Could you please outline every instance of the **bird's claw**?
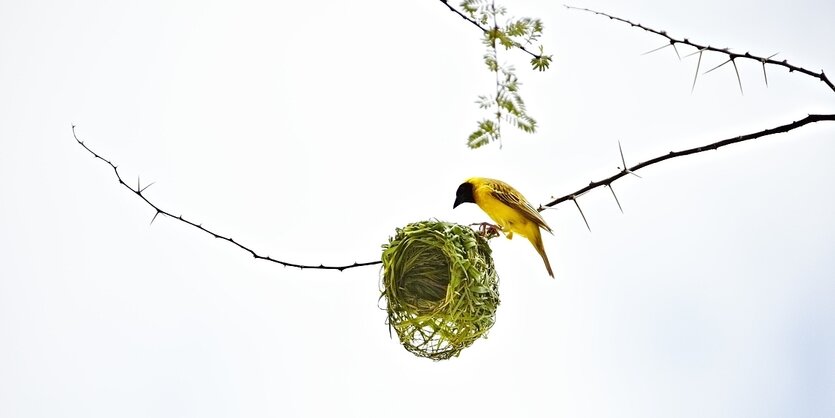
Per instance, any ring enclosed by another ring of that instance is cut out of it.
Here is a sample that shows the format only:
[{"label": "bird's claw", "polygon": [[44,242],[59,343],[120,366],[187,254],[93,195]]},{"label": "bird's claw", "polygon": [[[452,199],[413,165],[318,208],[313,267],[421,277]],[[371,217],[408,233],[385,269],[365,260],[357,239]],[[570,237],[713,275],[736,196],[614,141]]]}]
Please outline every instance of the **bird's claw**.
[{"label": "bird's claw", "polygon": [[477,233],[484,238],[489,240],[489,239],[500,236],[500,228],[496,225],[485,222],[480,223],[475,223],[470,226],[478,226]]}]

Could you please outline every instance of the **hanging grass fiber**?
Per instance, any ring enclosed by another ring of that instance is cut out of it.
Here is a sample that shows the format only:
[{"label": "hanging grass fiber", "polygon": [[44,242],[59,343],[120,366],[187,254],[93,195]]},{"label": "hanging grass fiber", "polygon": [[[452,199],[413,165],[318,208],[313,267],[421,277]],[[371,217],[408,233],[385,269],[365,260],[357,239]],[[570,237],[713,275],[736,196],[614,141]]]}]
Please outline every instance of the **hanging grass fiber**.
[{"label": "hanging grass fiber", "polygon": [[496,310],[499,303],[498,280],[487,241],[469,227],[435,220],[411,223],[397,230],[394,237],[383,247],[382,262],[383,266],[382,295],[387,301],[388,325],[395,330],[403,346],[417,356],[440,360],[458,356],[462,350],[487,333],[494,323]]}]

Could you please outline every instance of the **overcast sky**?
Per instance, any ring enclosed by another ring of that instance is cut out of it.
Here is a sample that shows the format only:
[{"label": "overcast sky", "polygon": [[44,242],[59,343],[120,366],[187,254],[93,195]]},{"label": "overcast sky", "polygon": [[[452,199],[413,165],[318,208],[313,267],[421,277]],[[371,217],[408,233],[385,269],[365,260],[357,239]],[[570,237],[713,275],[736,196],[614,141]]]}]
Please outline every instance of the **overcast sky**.
[{"label": "overcast sky", "polygon": [[[437,1],[4,1],[0,8],[0,417],[50,417],[487,416],[630,417],[835,417],[835,165],[835,123],[823,122],[786,133],[656,165],[614,183],[625,214],[621,214],[609,191],[601,188],[579,199],[592,228],[589,233],[573,204],[543,213],[555,233],[544,240],[557,279],[549,279],[537,253],[522,239],[492,241],[502,300],[492,332],[452,360],[436,362],[412,356],[390,337],[379,297],[380,270],[375,266],[344,271],[300,271],[252,259],[247,253],[171,219],[152,220],[153,210],[118,184],[112,170],[73,142],[71,123],[88,145],[116,163],[127,181],[156,182],[146,193],[160,207],[241,241],[260,253],[295,262],[337,264],[376,260],[395,227],[430,218],[466,223],[488,220],[473,204],[451,210],[456,186],[470,176],[497,177],[517,187],[535,206],[618,171],[618,140],[629,163],[787,123],[811,113],[835,113],[835,93],[814,78],[768,66],[768,88],[759,63],[739,61],[744,96],[730,64],[700,78],[690,94],[697,56],[679,61],[671,47],[642,57],[665,40],[629,26],[544,1],[505,1],[512,16],[537,16],[545,22],[543,44],[555,60],[547,73],[531,72],[523,52],[501,52],[500,61],[517,66],[529,112],[541,125],[535,136],[504,128],[504,143],[469,151],[464,141],[482,115],[474,100],[493,89],[493,77],[483,66],[480,33]],[[707,44],[779,58],[810,69],[835,74],[835,2],[820,0],[788,2],[722,1],[600,1],[579,3]],[[701,70],[720,64],[725,57],[706,53]]]}]

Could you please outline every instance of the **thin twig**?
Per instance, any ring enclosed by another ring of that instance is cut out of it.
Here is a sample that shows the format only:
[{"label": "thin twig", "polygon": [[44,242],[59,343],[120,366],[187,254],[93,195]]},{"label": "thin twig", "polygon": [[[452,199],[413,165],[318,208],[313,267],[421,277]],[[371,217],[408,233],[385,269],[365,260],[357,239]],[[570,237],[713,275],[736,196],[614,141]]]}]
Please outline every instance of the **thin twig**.
[{"label": "thin twig", "polygon": [[[499,148],[502,148],[501,132],[502,110],[501,97],[502,91],[502,87],[499,74],[502,68],[499,66],[498,51],[496,44],[496,39],[492,39],[491,44],[492,54],[496,64],[495,79],[496,93],[495,97],[496,109],[496,135],[499,141]],[[495,5],[495,0],[491,4],[491,8],[493,24],[493,30],[498,33],[499,30],[497,19],[497,15]]]},{"label": "thin twig", "polygon": [[818,73],[807,69],[790,64],[786,60],[778,61],[772,59],[773,55],[770,57],[762,57],[750,54],[749,52],[742,54],[732,52],[727,48],[719,48],[707,45],[703,45],[693,42],[686,38],[680,39],[670,36],[666,31],[653,29],[637,23],[601,12],[590,9],[565,5],[568,9],[584,11],[598,15],[607,17],[612,20],[616,20],[655,34],[668,39],[670,43],[687,45],[695,48],[701,52],[706,51],[716,52],[727,55],[728,59],[733,61],[737,58],[750,59],[762,63],[763,65],[768,64],[786,68],[791,72],[795,71],[818,79],[825,83],[829,88],[835,92],[835,85],[825,74],[822,70]]},{"label": "thin twig", "polygon": [[176,216],[167,211],[162,209],[148,199],[143,193],[152,183],[140,189],[139,179],[137,179],[137,189],[133,188],[123,181],[116,165],[91,149],[82,141],[78,137],[75,130],[76,126],[72,124],[72,132],[75,139],[81,146],[96,158],[101,160],[110,166],[113,170],[120,184],[135,194],[156,211],[151,223],[160,215],[164,215],[172,219],[180,221],[204,232],[212,236],[217,239],[227,241],[252,255],[254,259],[259,259],[268,261],[282,265],[286,267],[293,267],[301,269],[313,269],[336,270],[342,271],[351,268],[381,264],[379,260],[364,262],[356,262],[352,264],[344,265],[313,265],[301,264],[279,260],[268,256],[264,256],[260,255],[251,249],[229,237],[224,236],[186,219],[180,215]]},{"label": "thin twig", "polygon": [[[448,9],[456,14],[473,25],[479,28],[483,32],[487,34],[488,30],[475,20],[471,18],[451,5],[447,0],[440,0]],[[515,41],[513,46],[528,54],[532,57],[536,59],[541,59],[542,55],[532,52],[527,49],[522,45]]]},{"label": "thin twig", "polygon": [[784,133],[796,129],[805,125],[822,121],[835,121],[835,114],[814,114],[793,122],[757,132],[726,139],[706,145],[679,151],[673,151],[640,163],[630,168],[623,167],[621,171],[605,179],[591,182],[586,186],[573,192],[560,197],[540,206],[537,210],[541,211],[572,199],[576,204],[576,198],[598,187],[607,186],[611,188],[611,184],[618,179],[648,166],[670,159],[717,149],[725,146],[780,133]]}]

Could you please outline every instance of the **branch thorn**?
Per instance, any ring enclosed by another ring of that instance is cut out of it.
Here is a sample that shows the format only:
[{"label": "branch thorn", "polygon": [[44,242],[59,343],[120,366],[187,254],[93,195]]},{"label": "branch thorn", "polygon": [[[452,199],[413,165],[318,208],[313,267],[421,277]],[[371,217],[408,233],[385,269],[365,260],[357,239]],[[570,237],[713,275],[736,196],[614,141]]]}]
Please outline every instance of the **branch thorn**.
[{"label": "branch thorn", "polygon": [[591,232],[589,224],[575,196],[570,197],[574,202],[580,213],[586,225],[589,232]]},{"label": "branch thorn", "polygon": [[621,143],[622,142],[618,141],[619,151],[623,166],[623,171],[629,174],[631,174],[639,178],[643,178],[641,176],[635,173],[628,168],[627,167],[623,153]]},{"label": "branch thorn", "polygon": [[760,60],[762,65],[764,78],[766,86],[768,87],[768,81],[766,69],[766,62],[775,56],[780,52],[778,52],[764,59]]},{"label": "branch thorn", "polygon": [[155,220],[157,217],[161,212],[160,210],[157,210],[151,221],[149,225],[152,225]]},{"label": "branch thorn", "polygon": [[744,92],[742,87],[741,80],[736,62],[734,59],[731,59],[732,62],[737,76],[741,94],[744,95]]},{"label": "branch thorn", "polygon": [[698,51],[699,57],[697,63],[697,67],[694,75],[694,79],[693,83],[691,87],[691,94],[693,93],[696,83],[699,72],[701,59],[705,48],[703,48]]},{"label": "branch thorn", "polygon": [[607,186],[610,190],[622,214],[624,213],[621,205],[616,195],[612,185],[610,184],[607,185]]},{"label": "branch thorn", "polygon": [[151,183],[147,185],[138,192],[141,193],[143,192],[148,188],[154,184],[155,184],[155,182],[151,182]]},{"label": "branch thorn", "polygon": [[705,75],[721,67],[729,62],[734,61],[731,59],[729,59],[718,65],[703,73],[703,75]]},{"label": "branch thorn", "polygon": [[666,44],[652,50],[642,53],[641,56],[649,54],[673,45],[672,42]]}]

